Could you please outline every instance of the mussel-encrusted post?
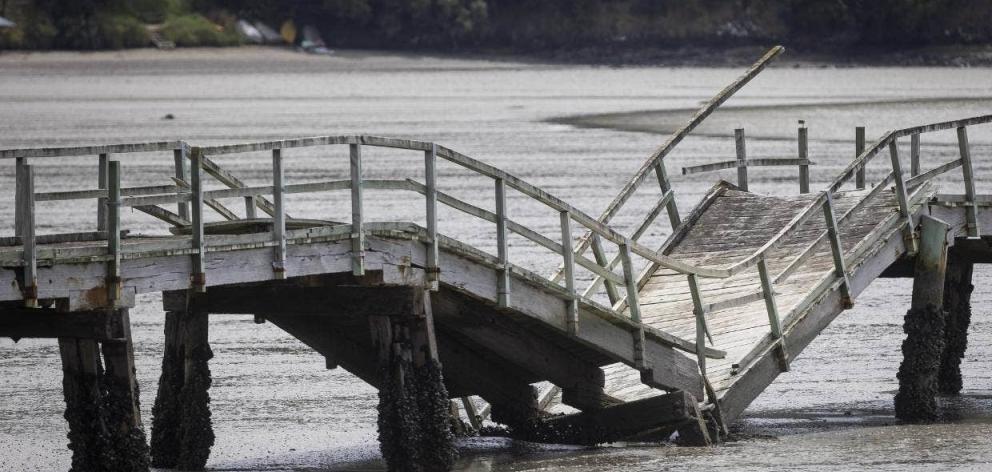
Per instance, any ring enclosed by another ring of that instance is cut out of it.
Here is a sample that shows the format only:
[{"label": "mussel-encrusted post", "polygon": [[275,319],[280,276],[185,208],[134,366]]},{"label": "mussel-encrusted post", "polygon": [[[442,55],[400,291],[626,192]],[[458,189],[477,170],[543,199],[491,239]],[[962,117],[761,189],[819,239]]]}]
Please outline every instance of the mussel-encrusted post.
[{"label": "mussel-encrusted post", "polygon": [[63,391],[66,404],[65,417],[68,423],[69,448],[73,451],[70,471],[115,471],[136,472],[149,470],[148,449],[141,423],[138,394],[127,309],[111,309],[113,337],[99,342],[95,339],[68,337],[58,338],[63,370]]},{"label": "mussel-encrusted post", "polygon": [[197,306],[196,298],[203,295],[188,293],[189,301],[187,311],[167,311],[165,329],[165,349],[158,393],[153,410],[151,449],[152,462],[155,467],[173,467],[185,470],[204,470],[214,440],[209,405],[209,390],[211,379],[208,363],[213,355],[208,343],[208,314]]},{"label": "mussel-encrusted post", "polygon": [[962,386],[962,379],[960,369],[961,362],[967,347],[967,333],[971,316],[971,294],[974,288],[972,281],[973,263],[963,257],[959,258],[951,257],[948,261],[944,287],[944,310],[946,318],[944,333],[944,348],[938,378],[938,389],[941,394],[955,395],[960,393]]},{"label": "mussel-encrusted post", "polygon": [[895,413],[897,418],[907,421],[934,421],[938,416],[936,401],[938,374],[944,349],[945,316],[943,309],[945,274],[947,262],[947,234],[950,228],[947,224],[928,216],[923,216],[921,220],[920,247],[916,258],[912,304],[904,319],[904,330],[907,336],[902,345],[903,361],[898,371],[899,390],[895,397]]},{"label": "mussel-encrusted post", "polygon": [[378,353],[380,377],[378,430],[381,450],[390,471],[444,471],[451,469],[457,454],[454,446],[449,415],[449,397],[443,382],[441,367],[438,357],[429,294],[424,288],[410,288],[408,316],[370,316],[371,336]]}]

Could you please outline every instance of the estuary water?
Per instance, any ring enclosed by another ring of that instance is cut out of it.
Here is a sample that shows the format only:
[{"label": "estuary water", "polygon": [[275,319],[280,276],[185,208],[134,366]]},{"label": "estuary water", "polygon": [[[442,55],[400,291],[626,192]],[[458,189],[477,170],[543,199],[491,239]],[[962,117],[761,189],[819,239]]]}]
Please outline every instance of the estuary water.
[{"label": "estuary water", "polygon": [[[331,57],[314,57],[274,48],[87,53],[0,54],[0,148],[177,140],[204,145],[336,134],[370,134],[435,141],[524,178],[593,215],[598,215],[639,165],[693,110],[742,72],[736,69],[565,66],[465,58],[444,58],[346,51]],[[738,426],[742,439],[718,447],[697,449],[651,444],[623,444],[597,448],[536,445],[495,438],[463,439],[457,471],[602,470],[992,470],[992,284],[992,271],[976,267],[971,336],[963,367],[965,391],[961,397],[941,400],[948,420],[934,425],[899,425],[893,418],[892,405],[911,280],[879,279],[800,356],[752,406]],[[732,99],[666,160],[684,213],[719,179],[735,179],[734,171],[681,176],[680,167],[734,158],[733,128],[746,127],[750,157],[795,157],[797,119],[809,126],[813,190],[823,187],[854,155],[854,126],[867,126],[870,141],[889,129],[992,112],[992,71],[985,68],[769,68]],[[247,315],[211,318],[213,421],[217,439],[208,467],[219,470],[384,470],[375,440],[376,391],[342,369],[326,370],[323,357],[270,324],[256,325]],[[67,470],[69,465],[58,349],[55,340],[0,340],[0,471]],[[144,423],[149,426],[162,353],[163,313],[159,294],[140,295],[131,315]],[[34,161],[38,191],[94,188],[96,183],[95,156]],[[287,159],[288,183],[347,178],[347,148],[294,151]],[[81,201],[39,205],[40,232],[93,230],[95,203]],[[123,156],[125,186],[170,183],[171,153]],[[368,150],[367,178],[419,178],[422,155]],[[491,209],[492,182],[443,165],[438,180],[442,189]],[[345,220],[350,209],[346,195],[300,196],[288,200],[290,215]],[[368,211],[372,219],[422,221],[422,199],[373,193]],[[750,170],[751,191],[787,195],[797,191],[795,168],[763,168]],[[441,230],[484,249],[493,248],[493,230],[451,213],[441,213]],[[970,133],[980,191],[992,192],[992,131],[974,128]],[[510,195],[513,218],[552,237],[557,230],[557,216]],[[265,184],[271,161],[261,153],[219,161],[251,184]],[[924,168],[955,159],[957,148],[953,132],[924,137]],[[614,223],[629,233],[658,196],[654,187],[640,191]],[[516,241],[511,251],[520,263],[544,274],[559,261],[555,255]],[[13,161],[0,162],[0,221],[12,222]],[[126,212],[126,229],[154,235],[165,230],[153,220]],[[662,216],[643,241],[657,247],[670,232]],[[869,168],[869,178],[886,172],[887,155]],[[946,193],[962,193],[958,179],[946,179]],[[10,224],[4,224],[0,235],[11,235]]]}]

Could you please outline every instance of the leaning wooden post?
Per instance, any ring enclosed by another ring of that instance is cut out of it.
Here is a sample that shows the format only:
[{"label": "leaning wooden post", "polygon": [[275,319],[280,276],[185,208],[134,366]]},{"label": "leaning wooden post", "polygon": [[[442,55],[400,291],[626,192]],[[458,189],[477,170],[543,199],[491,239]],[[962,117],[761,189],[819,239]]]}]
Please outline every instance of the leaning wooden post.
[{"label": "leaning wooden post", "polygon": [[734,130],[735,136],[735,142],[737,165],[737,174],[738,186],[741,190],[748,191],[748,176],[745,137],[745,133],[743,128],[739,128]]},{"label": "leaning wooden post", "polygon": [[275,209],[275,214],[273,218],[273,237],[276,244],[274,256],[274,260],[272,263],[273,272],[276,279],[281,280],[286,278],[286,272],[285,268],[287,251],[286,232],[286,225],[284,197],[285,186],[284,177],[284,169],[281,149],[272,149],[272,156],[273,180],[273,197]]},{"label": "leaning wooden post", "polygon": [[899,208],[900,215],[904,220],[903,234],[907,250],[911,255],[917,253],[917,242],[915,233],[913,220],[910,211],[906,187],[898,152],[897,141],[894,137],[889,144],[891,163],[894,176],[895,190]]},{"label": "leaning wooden post", "polygon": [[566,324],[568,333],[574,335],[578,333],[578,298],[575,287],[575,273],[574,254],[572,248],[571,216],[569,211],[560,211],[560,222],[562,255],[563,259],[565,284],[568,297],[566,301]]},{"label": "leaning wooden post", "polygon": [[936,398],[938,376],[944,344],[945,317],[943,311],[944,285],[947,260],[947,235],[951,226],[925,214],[921,219],[920,249],[916,256],[912,304],[905,318],[904,330],[907,336],[902,345],[903,361],[898,371],[899,390],[895,397],[895,413],[897,418],[907,421],[932,421],[938,418]]},{"label": "leaning wooden post", "polygon": [[[98,183],[97,188],[102,190],[108,188],[109,170],[109,156],[106,152],[98,155]],[[102,231],[107,230],[107,207],[107,197],[99,197],[97,200],[97,231]]]},{"label": "leaning wooden post", "polygon": [[853,307],[853,297],[850,287],[850,282],[846,268],[846,264],[844,256],[844,251],[841,242],[840,232],[837,223],[831,192],[828,189],[825,193],[825,200],[823,205],[823,209],[834,265],[835,275],[843,281],[841,288],[842,300],[843,309],[849,309]]},{"label": "leaning wooden post", "polygon": [[[866,145],[866,127],[860,126],[856,128],[855,146],[856,148],[855,158],[859,157],[864,153]],[[866,171],[864,165],[862,165],[857,169],[856,176],[856,189],[866,189]]]},{"label": "leaning wooden post", "polygon": [[967,129],[964,127],[957,127],[957,134],[960,154],[961,158],[966,200],[965,206],[967,225],[967,233],[969,238],[976,238],[980,237],[980,233],[977,220],[977,210],[975,200],[975,184],[973,167],[970,152],[970,147],[967,134]]},{"label": "leaning wooden post", "polygon": [[204,203],[202,179],[202,166],[203,154],[201,148],[195,146],[191,151],[191,181],[192,203],[191,227],[192,241],[192,267],[191,284],[194,291],[202,293],[206,291],[205,270],[205,262],[206,250],[203,215]]},{"label": "leaning wooden post", "polygon": [[799,120],[798,137],[798,156],[800,160],[799,169],[799,185],[801,194],[809,193],[809,187],[810,183],[808,159],[808,131],[804,120]]},{"label": "leaning wooden post", "polygon": [[121,259],[121,242],[120,238],[121,230],[121,170],[119,161],[111,161],[109,165],[109,185],[108,198],[106,202],[106,220],[105,225],[108,235],[108,254],[110,258],[108,262],[106,280],[108,300],[113,308],[121,296],[121,273],[120,269]]},{"label": "leaning wooden post", "polygon": [[23,277],[21,287],[23,302],[25,307],[33,308],[38,306],[37,265],[37,256],[35,218],[35,198],[33,172],[32,166],[19,159],[16,186],[16,200],[15,204],[21,217],[16,229],[16,234],[21,237],[22,251]]},{"label": "leaning wooden post", "polygon": [[913,133],[911,136],[911,147],[910,151],[911,163],[911,176],[916,176],[920,174],[920,133]]},{"label": "leaning wooden post", "polygon": [[769,321],[771,335],[773,340],[777,346],[776,350],[778,354],[780,369],[784,372],[789,371],[789,360],[787,350],[783,336],[781,324],[776,301],[772,279],[770,275],[765,257],[762,255],[758,263],[758,268],[761,285]]},{"label": "leaning wooden post", "polygon": [[361,144],[350,144],[351,201],[352,211],[352,274],[358,276],[363,276],[365,272],[364,264],[365,256],[364,252],[365,240],[363,225],[363,190],[361,156]]},{"label": "leaning wooden post", "polygon": [[[654,167],[656,175],[662,195],[664,195],[673,190],[667,174],[666,168],[664,163],[664,159],[659,159]],[[672,229],[675,230],[681,223],[681,219],[677,205],[673,193],[673,197],[668,201],[666,205],[667,212]]]},{"label": "leaning wooden post", "polygon": [[440,273],[439,262],[439,251],[437,209],[437,172],[436,165],[437,147],[435,143],[430,143],[430,147],[425,153],[425,178],[426,222],[429,241],[427,251],[427,263],[426,274],[430,290],[436,292],[439,288],[439,277]]},{"label": "leaning wooden post", "polygon": [[[189,156],[189,148],[185,143],[181,143],[179,149],[174,150],[174,174],[175,178],[183,182],[189,182],[187,161]],[[189,202],[183,201],[177,202],[177,211],[179,216],[186,220],[190,220],[190,206]]]},{"label": "leaning wooden post", "polygon": [[500,267],[499,266],[497,277],[497,283],[498,305],[505,308],[509,306],[511,289],[510,284],[510,270],[508,256],[506,192],[505,183],[502,178],[495,178],[495,200],[497,235],[497,254]]},{"label": "leaning wooden post", "polygon": [[706,311],[703,305],[697,275],[688,273],[687,278],[693,304],[693,311],[696,321],[696,347],[697,361],[701,374],[705,380],[706,374],[706,367],[705,344],[708,338],[711,344],[713,343],[706,319]]},{"label": "leaning wooden post", "polygon": [[638,328],[633,334],[634,359],[635,367],[643,372],[650,367],[646,365],[645,350],[646,341],[644,329],[642,324],[637,283],[637,279],[633,267],[630,247],[633,242],[629,239],[625,239],[623,243],[619,245],[619,254],[621,261],[626,289],[627,304],[631,320],[638,324]]}]

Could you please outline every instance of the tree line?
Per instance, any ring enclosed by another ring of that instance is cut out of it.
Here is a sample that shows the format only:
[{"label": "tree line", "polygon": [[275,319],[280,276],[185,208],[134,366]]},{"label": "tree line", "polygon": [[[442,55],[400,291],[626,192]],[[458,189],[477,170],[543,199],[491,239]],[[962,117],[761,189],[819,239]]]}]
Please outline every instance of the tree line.
[{"label": "tree line", "polygon": [[850,48],[860,46],[891,48],[933,45],[989,43],[992,39],[992,3],[988,0],[70,0],[4,0],[2,15],[19,21],[22,35],[42,47],[85,48],[126,47],[130,42],[106,38],[134,33],[142,24],[166,22],[179,15],[204,16],[223,27],[236,17],[265,21],[276,26],[288,19],[318,27],[332,46],[453,49],[561,49],[603,46],[655,46],[712,45],[780,42],[809,49]]}]

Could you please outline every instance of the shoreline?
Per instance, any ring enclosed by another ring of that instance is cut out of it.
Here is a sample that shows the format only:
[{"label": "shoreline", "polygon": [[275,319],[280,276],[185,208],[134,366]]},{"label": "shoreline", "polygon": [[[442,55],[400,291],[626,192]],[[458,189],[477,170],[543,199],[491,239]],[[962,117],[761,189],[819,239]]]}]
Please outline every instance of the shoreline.
[{"label": "shoreline", "polygon": [[[597,46],[564,50],[524,51],[514,49],[482,48],[470,50],[408,49],[332,49],[333,53],[326,56],[298,51],[290,46],[243,45],[232,47],[205,47],[158,49],[152,47],[111,50],[0,50],[0,59],[43,57],[83,60],[108,56],[131,58],[167,54],[182,56],[224,56],[262,52],[297,56],[301,62],[308,58],[337,58],[374,57],[431,58],[541,66],[666,67],[688,67],[719,68],[748,66],[771,46],[697,47],[645,47],[623,48],[611,46]],[[775,68],[919,67],[992,67],[992,45],[970,45],[966,46],[939,46],[889,51],[879,50],[847,51],[833,53],[811,52],[787,47],[786,53],[768,67]]]}]

